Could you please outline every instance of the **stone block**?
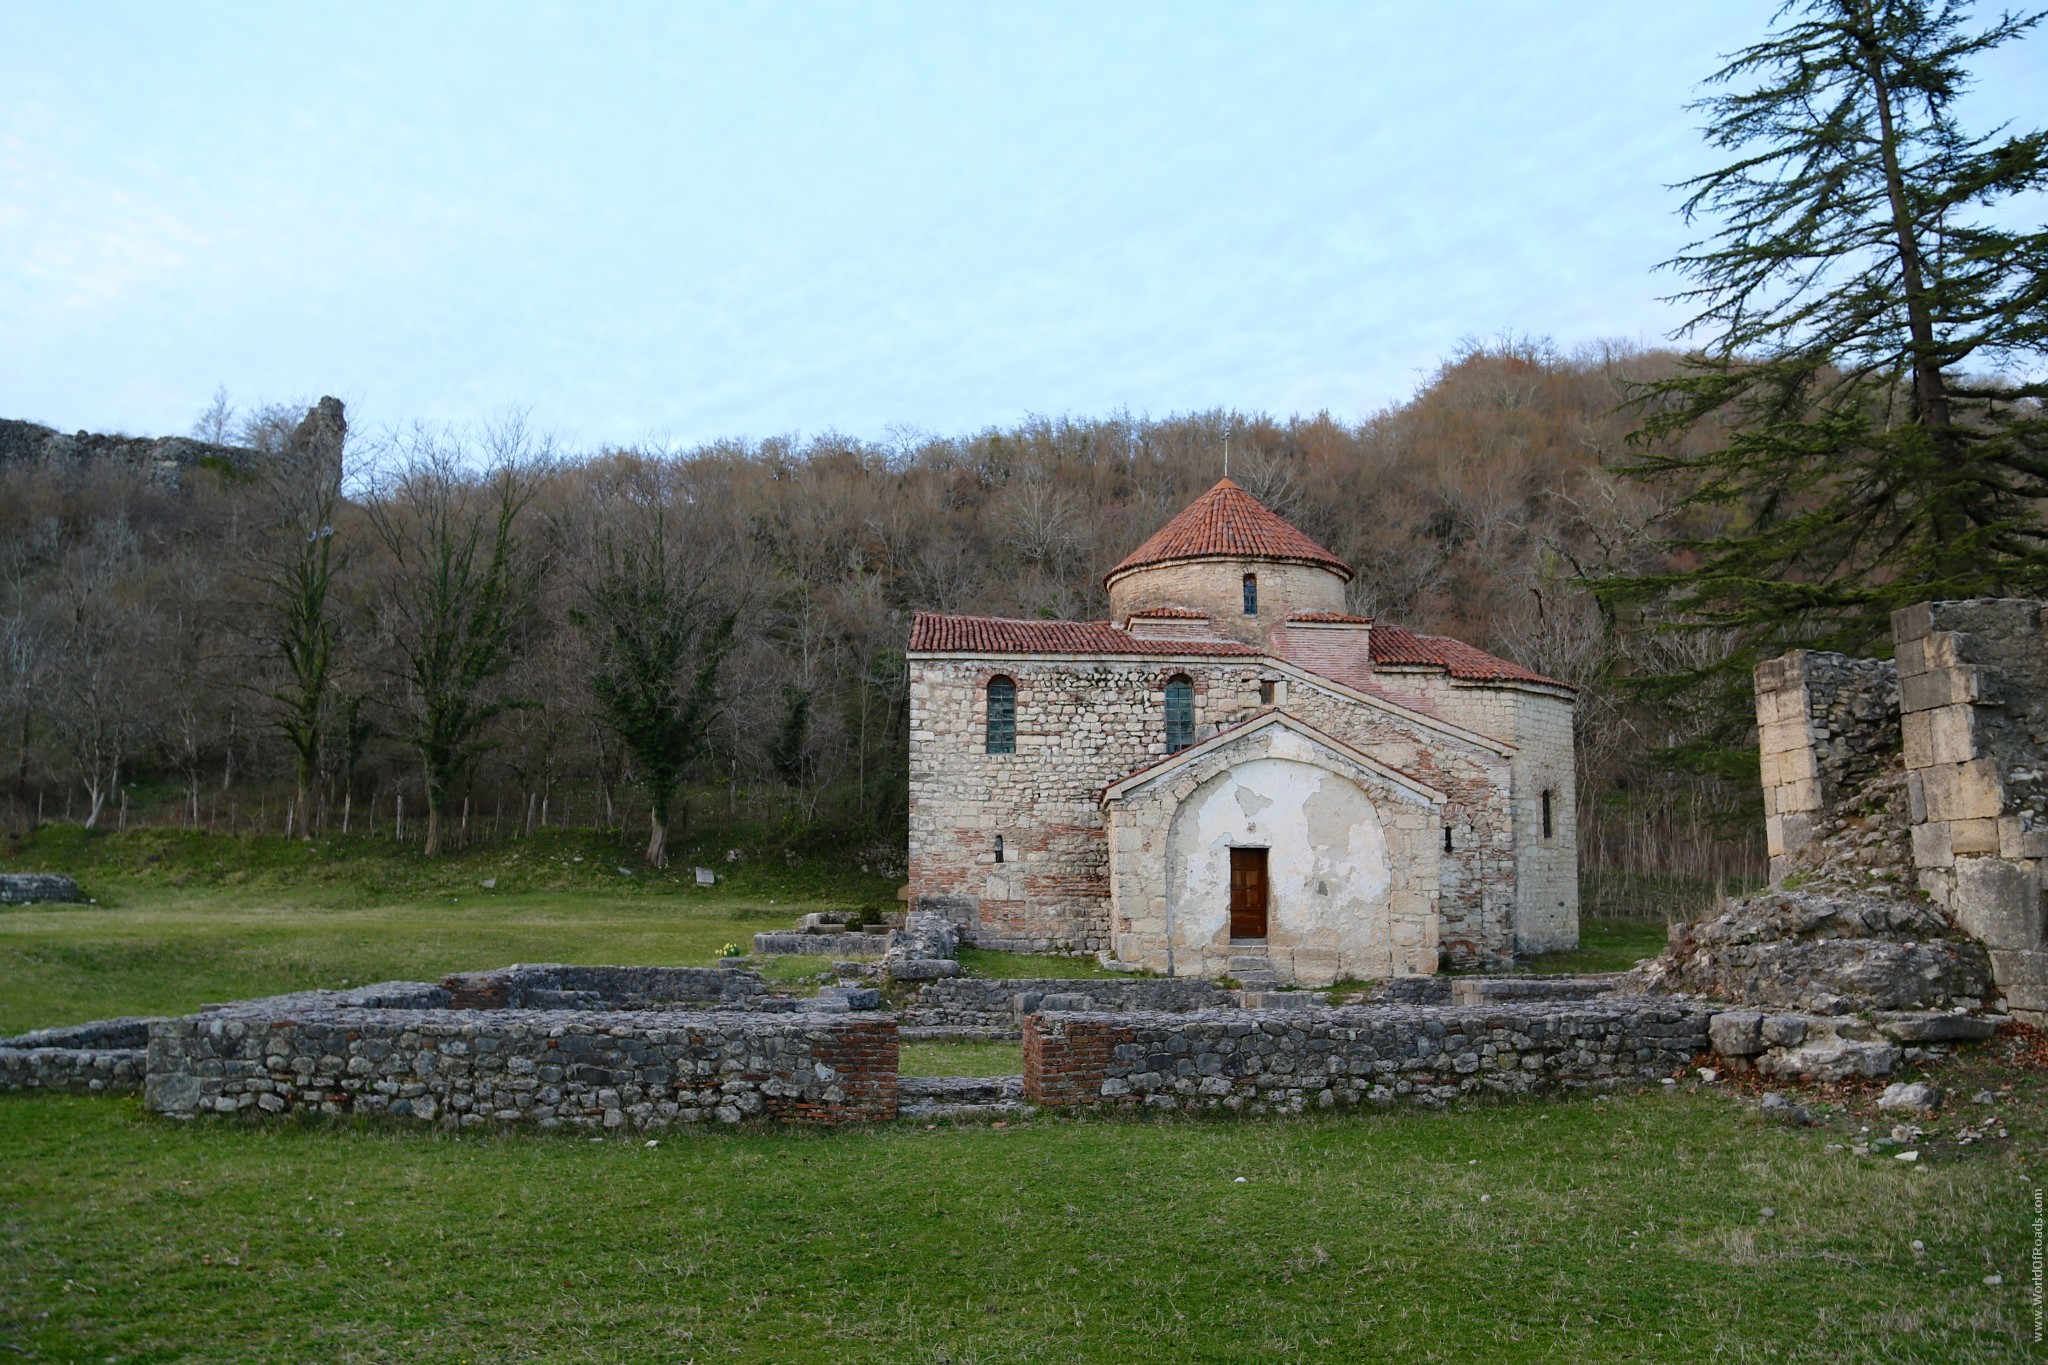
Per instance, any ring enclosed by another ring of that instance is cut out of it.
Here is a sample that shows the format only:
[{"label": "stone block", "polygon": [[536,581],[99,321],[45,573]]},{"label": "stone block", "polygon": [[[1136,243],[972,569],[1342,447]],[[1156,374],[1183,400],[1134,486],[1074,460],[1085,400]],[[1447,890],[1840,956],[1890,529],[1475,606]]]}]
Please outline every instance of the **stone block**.
[{"label": "stone block", "polygon": [[1998,854],[2001,846],[1999,821],[1990,817],[1949,822],[1942,826],[1948,831],[1951,855]]},{"label": "stone block", "polygon": [[1980,1041],[1992,1037],[1996,1030],[1996,1020],[1985,1016],[1951,1012],[1878,1012],[1872,1021],[1878,1031],[1895,1042],[1910,1043],[1965,1041]]},{"label": "stone block", "polygon": [[2048,951],[2034,950],[1993,950],[1989,953],[1994,980],[2012,1009],[2032,1013],[2048,1012]]},{"label": "stone block", "polygon": [[1914,825],[1910,831],[1915,865],[1922,869],[1948,867],[1954,864],[1954,850],[1950,840],[1951,822],[1942,821]]},{"label": "stone block", "polygon": [[1931,635],[1923,630],[1920,634],[1906,638],[1895,637],[1895,655],[1902,686],[1907,678],[1928,673],[1934,666],[1931,660],[1930,641]]},{"label": "stone block", "polygon": [[1901,711],[1908,714],[1949,706],[1976,704],[1998,700],[1997,673],[1982,666],[1963,666],[1913,675],[1901,679]]},{"label": "stone block", "polygon": [[1927,767],[1921,773],[1926,802],[1926,817],[1930,820],[1959,820],[1996,817],[2003,813],[2003,785],[1993,759],[1981,758],[1966,763]]},{"label": "stone block", "polygon": [[1893,611],[1891,619],[1891,628],[1895,644],[1902,652],[1905,643],[1922,640],[1932,632],[1932,603],[1922,602]]},{"label": "stone block", "polygon": [[1763,1016],[1755,1011],[1734,1010],[1717,1014],[1708,1022],[1708,1034],[1714,1051],[1722,1056],[1747,1057],[1759,1054],[1763,1049],[1760,1033]]},{"label": "stone block", "polygon": [[2044,947],[2042,893],[2038,878],[2024,866],[1996,857],[1958,858],[1954,870],[1955,882],[1949,907],[1959,926],[1993,949],[2025,951]]}]

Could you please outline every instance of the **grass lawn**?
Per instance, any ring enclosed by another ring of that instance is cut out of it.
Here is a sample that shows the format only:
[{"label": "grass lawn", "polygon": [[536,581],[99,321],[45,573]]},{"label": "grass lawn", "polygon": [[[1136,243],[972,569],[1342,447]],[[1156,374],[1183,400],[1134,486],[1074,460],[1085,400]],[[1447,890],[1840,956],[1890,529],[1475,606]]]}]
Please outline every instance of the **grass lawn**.
[{"label": "grass lawn", "polygon": [[457,1137],[343,1126],[157,1122],[130,1100],[0,1096],[0,1342],[29,1358],[141,1361],[1006,1361],[1483,1360],[2006,1361],[2025,1357],[2032,1183],[2008,1143],[1904,1162],[1823,1150],[1832,1132],[1767,1126],[1726,1094],[1649,1094],[1603,1102],[1586,1099],[1275,1121],[1032,1120],[1007,1127],[894,1125],[870,1131],[668,1134],[657,1145],[541,1136]]},{"label": "grass lawn", "polygon": [[[155,1121],[134,1101],[0,1094],[0,1358],[142,1361],[1017,1361],[1465,1360],[2005,1361],[2032,1351],[2028,1259],[2044,1130],[2043,1072],[1993,1058],[2001,1039],[1935,1079],[1954,1095],[1913,1164],[1843,1149],[1860,1124],[1886,1131],[1867,1094],[1831,1096],[1830,1128],[1767,1126],[1727,1088],[1277,1120],[1041,1118],[994,1126],[902,1124],[835,1132],[684,1131],[643,1140],[437,1134],[350,1124]],[[807,909],[873,903],[889,884],[783,858],[741,862],[728,882],[701,891],[683,877],[632,875],[595,835],[427,864],[369,842],[326,848],[138,833],[84,840],[62,831],[0,858],[0,866],[74,871],[100,906],[0,911],[0,1031],[123,1013],[186,1011],[207,1000],[535,960],[706,963],[727,943]],[[902,1048],[906,1075],[1015,1074],[1017,1043],[911,1043]],[[1623,966],[1662,942],[1659,923],[1587,924],[1584,949],[1542,962],[1554,971]],[[2010,1140],[1958,1143],[1973,1090],[2001,1086]],[[1086,960],[971,954],[981,974],[1094,974]],[[772,964],[794,978],[825,966],[813,959]]]},{"label": "grass lawn", "polygon": [[[431,862],[382,841],[361,838],[305,844],[155,830],[87,837],[74,828],[51,828],[1,863],[0,870],[51,870],[72,873],[98,905],[14,907],[0,912],[0,1034],[125,1014],[176,1014],[215,1001],[392,979],[423,979],[517,962],[696,965],[713,963],[728,942],[749,948],[753,932],[790,925],[804,911],[894,900],[894,885],[880,878],[800,861],[744,862],[714,888],[695,887],[687,864],[659,875],[640,871],[597,835],[568,833]],[[774,974],[807,977],[831,964],[804,958]]]},{"label": "grass lawn", "polygon": [[1621,971],[1633,967],[1638,960],[1659,955],[1667,947],[1668,927],[1662,919],[1581,919],[1579,948],[1571,951],[1539,955],[1524,959],[1531,972],[1557,974]]},{"label": "grass lawn", "polygon": [[900,1044],[899,1074],[920,1077],[944,1076],[979,1077],[1020,1075],[1023,1071],[1021,1041],[906,1041]]}]

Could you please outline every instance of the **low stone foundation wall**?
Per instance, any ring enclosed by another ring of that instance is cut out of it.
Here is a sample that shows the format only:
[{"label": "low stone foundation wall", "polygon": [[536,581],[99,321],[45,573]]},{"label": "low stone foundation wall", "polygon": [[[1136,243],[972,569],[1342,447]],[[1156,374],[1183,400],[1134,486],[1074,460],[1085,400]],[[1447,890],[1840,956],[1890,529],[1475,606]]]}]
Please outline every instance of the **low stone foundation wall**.
[{"label": "low stone foundation wall", "polygon": [[0,904],[72,903],[84,900],[74,878],[59,874],[29,873],[0,873]]},{"label": "low stone foundation wall", "polygon": [[642,1010],[690,1006],[754,1007],[767,992],[767,984],[757,973],[741,968],[718,967],[706,968],[586,966],[558,964],[518,964],[493,971],[452,974],[440,984],[449,995],[445,1003],[457,1009],[504,1009]]},{"label": "low stone foundation wall", "polygon": [[1451,977],[1439,975],[1418,975],[1392,978],[1382,983],[1373,996],[1373,1003],[1419,1005],[1444,1005],[1452,1002]]},{"label": "low stone foundation wall", "polygon": [[1483,1008],[1388,1006],[1289,1012],[1207,1011],[1195,1014],[1037,1014],[1024,1021],[1025,1098],[1046,1107],[1100,1105],[1239,1110],[1256,1114],[1400,1099],[1438,1104],[1468,1093],[1516,1094],[1540,1088],[1602,1087],[1670,1077],[1707,1049],[1711,1007],[1676,1002],[1651,1005],[1514,1005]]},{"label": "low stone foundation wall", "polygon": [[85,900],[78,892],[78,882],[55,872],[0,872],[0,905],[41,905],[48,901]]},{"label": "low stone foundation wall", "polygon": [[761,955],[784,954],[823,956],[838,960],[883,956],[889,949],[890,934],[828,933],[812,934],[795,931],[768,931],[753,935],[753,952]]},{"label": "low stone foundation wall", "polygon": [[57,1090],[83,1094],[133,1093],[141,1089],[149,1027],[155,1020],[145,1017],[126,1017],[36,1031],[0,1040],[0,1092],[24,1090]]},{"label": "low stone foundation wall", "polygon": [[1548,1000],[1588,1000],[1611,994],[1621,978],[1621,973],[1589,975],[1530,975],[1451,978],[1448,1003],[1461,1006]]},{"label": "low stone foundation wall", "polygon": [[1233,1004],[1233,997],[1207,980],[1188,978],[1091,979],[1036,978],[1004,979],[956,978],[933,982],[920,988],[915,1003],[902,1014],[905,1025],[1003,1028],[1016,1027],[1019,997],[1033,1010],[1045,996],[1086,997],[1092,1008],[1110,1011],[1154,1011],[1174,1013],[1222,1007]]},{"label": "low stone foundation wall", "polygon": [[141,1049],[21,1048],[0,1045],[0,1091],[51,1090],[93,1095],[133,1093],[142,1088],[146,1054]]},{"label": "low stone foundation wall", "polygon": [[151,1110],[178,1118],[205,1113],[374,1115],[453,1128],[498,1124],[606,1130],[762,1119],[786,1123],[829,1124],[893,1119],[897,1109],[898,1038],[889,1016],[720,1012],[575,1013],[562,1011],[344,1009],[279,1015],[264,1011],[228,1011],[152,1024],[144,1100]]}]

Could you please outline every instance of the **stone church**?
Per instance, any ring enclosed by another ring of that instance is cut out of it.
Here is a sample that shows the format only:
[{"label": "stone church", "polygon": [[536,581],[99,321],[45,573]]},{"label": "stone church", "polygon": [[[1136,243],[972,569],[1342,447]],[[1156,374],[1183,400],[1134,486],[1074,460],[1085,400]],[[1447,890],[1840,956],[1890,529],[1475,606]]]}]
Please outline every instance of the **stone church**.
[{"label": "stone church", "polygon": [[1299,985],[1436,972],[1440,965],[1498,965],[1514,955],[1576,946],[1577,912],[1572,688],[1453,639],[1419,634],[1346,611],[1350,567],[1225,477],[1107,574],[1111,620],[1083,622],[918,614],[910,636],[910,892],[914,909],[945,913],[971,945],[1025,951],[1085,951],[1165,975],[1266,977]]}]

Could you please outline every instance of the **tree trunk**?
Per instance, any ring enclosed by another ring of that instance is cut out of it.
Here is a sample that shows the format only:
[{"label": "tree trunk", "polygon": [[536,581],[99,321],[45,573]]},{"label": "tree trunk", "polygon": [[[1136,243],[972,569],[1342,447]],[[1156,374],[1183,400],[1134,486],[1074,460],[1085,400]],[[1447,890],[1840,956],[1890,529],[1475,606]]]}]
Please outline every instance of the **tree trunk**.
[{"label": "tree trunk", "polygon": [[312,813],[314,808],[312,792],[307,777],[302,773],[298,780],[295,810],[300,814],[300,837],[307,841],[311,841],[314,835]]},{"label": "tree trunk", "polygon": [[650,834],[646,852],[646,860],[650,865],[658,868],[668,866],[669,860],[666,845],[666,828],[659,812],[650,807]]},{"label": "tree trunk", "polygon": [[423,846],[423,855],[430,857],[438,857],[442,851],[442,812],[438,806],[429,802],[425,838]]}]

